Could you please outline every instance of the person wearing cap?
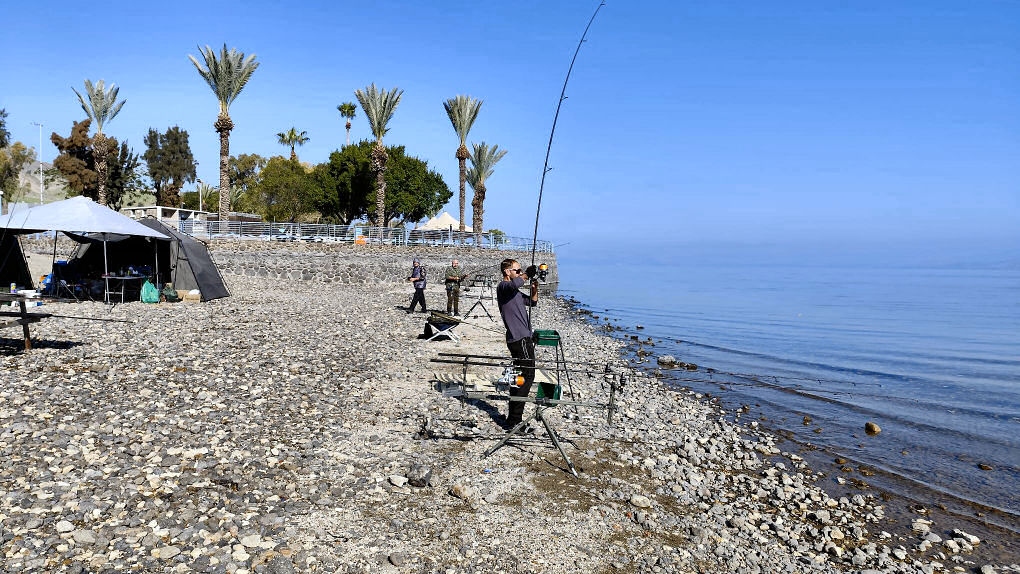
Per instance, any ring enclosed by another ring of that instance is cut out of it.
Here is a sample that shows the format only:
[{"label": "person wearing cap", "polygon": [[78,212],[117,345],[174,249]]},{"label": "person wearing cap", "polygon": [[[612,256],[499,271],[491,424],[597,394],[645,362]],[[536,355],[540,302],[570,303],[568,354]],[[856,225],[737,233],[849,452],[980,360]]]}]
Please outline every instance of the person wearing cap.
[{"label": "person wearing cap", "polygon": [[413,313],[416,305],[420,302],[422,312],[427,312],[427,310],[424,293],[427,282],[427,274],[425,269],[420,263],[419,258],[414,258],[411,275],[407,280],[413,283],[415,291],[407,312],[409,314]]},{"label": "person wearing cap", "polygon": [[[510,386],[510,396],[527,397],[535,379],[535,346],[533,340],[533,332],[527,307],[537,305],[538,297],[538,283],[536,278],[530,281],[529,293],[527,295],[521,290],[527,279],[518,260],[506,259],[501,263],[502,281],[497,285],[496,294],[500,314],[506,329],[506,343],[515,365],[520,371],[524,382],[520,387]],[[510,401],[504,428],[511,429],[522,421],[525,403],[518,401]]]}]

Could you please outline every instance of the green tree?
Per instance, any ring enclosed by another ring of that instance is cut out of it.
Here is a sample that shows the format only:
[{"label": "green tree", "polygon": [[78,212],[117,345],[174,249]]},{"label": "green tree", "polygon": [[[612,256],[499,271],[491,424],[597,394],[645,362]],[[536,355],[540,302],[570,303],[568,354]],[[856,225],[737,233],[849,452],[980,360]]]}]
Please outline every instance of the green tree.
[{"label": "green tree", "polygon": [[472,145],[471,161],[472,165],[467,174],[467,180],[474,191],[472,202],[473,214],[473,231],[475,235],[475,245],[480,246],[482,230],[487,179],[493,175],[493,166],[506,155],[507,151],[498,149],[498,145],[489,146],[483,142]]},{"label": "green tree", "polygon": [[386,189],[385,174],[388,155],[382,139],[389,130],[388,125],[404,91],[394,87],[389,93],[384,90],[380,91],[374,83],[363,90],[356,90],[355,94],[369,122],[371,131],[376,140],[371,159],[372,170],[376,180],[376,214],[378,227],[386,227],[388,222],[385,216],[385,205]]},{"label": "green tree", "polygon": [[347,225],[366,214],[373,190],[373,176],[371,172],[371,153],[373,142],[365,140],[356,145],[348,145],[341,150],[332,152],[329,157],[329,161],[316,166],[314,172],[319,192],[312,202],[313,206],[326,221]]},{"label": "green tree", "polygon": [[[247,56],[233,48],[228,51],[225,43],[218,56],[208,45],[200,51],[204,61],[204,66],[193,56],[188,56],[199,73],[216,95],[219,103],[219,113],[214,127],[220,137],[220,155],[219,159],[220,189],[229,189],[229,135],[234,126],[228,112],[230,104],[237,98],[258,66],[254,54]],[[220,194],[219,203],[219,222],[227,221],[230,209],[229,194]]]},{"label": "green tree", "polygon": [[195,161],[189,143],[188,132],[174,125],[162,134],[150,127],[144,141],[146,149],[143,155],[155,191],[156,205],[177,207],[181,202],[180,191],[184,184],[194,182],[196,178]]},{"label": "green tree", "polygon": [[342,117],[346,119],[346,146],[350,146],[350,132],[352,125],[352,120],[356,114],[356,108],[354,102],[345,102],[342,104],[337,106],[337,109]]},{"label": "green tree", "polygon": [[107,203],[113,210],[118,210],[125,205],[125,201],[130,197],[137,198],[149,195],[145,189],[144,182],[138,168],[141,164],[139,156],[130,149],[126,141],[120,144],[119,149],[115,140],[110,139],[114,146],[110,151],[108,157],[108,179],[106,189]]},{"label": "green tree", "polygon": [[[69,136],[65,138],[55,132],[51,134],[51,141],[60,152],[54,161],[54,167],[66,182],[70,195],[83,195],[98,202],[99,194],[98,162],[95,149],[91,147],[95,139],[88,136],[91,120],[84,120],[80,122],[74,122]],[[139,167],[139,157],[128,147],[127,142],[119,144],[115,138],[105,137],[103,145],[107,147],[107,154],[103,161],[107,167],[107,176],[105,205],[118,209],[124,203],[125,194],[138,195],[144,187]]]},{"label": "green tree", "polygon": [[482,100],[477,100],[465,95],[458,95],[444,102],[444,108],[459,139],[459,146],[455,153],[459,166],[459,231],[463,232],[465,228],[466,178],[466,160],[471,156],[466,145],[468,135],[480,111]]},{"label": "green tree", "polygon": [[20,179],[19,175],[26,164],[34,160],[36,154],[29,148],[20,142],[10,143],[10,134],[6,127],[7,113],[5,109],[0,109],[0,191],[3,195],[3,199],[8,202],[20,200],[23,194],[19,187]]},{"label": "green tree", "polygon": [[232,197],[231,201],[237,200],[238,209],[251,213],[256,211],[249,198],[253,197],[253,192],[258,185],[260,172],[265,166],[268,160],[256,154],[243,154],[229,159],[229,178]]},{"label": "green tree", "polygon": [[0,150],[9,146],[9,142],[10,134],[6,127],[6,121],[8,114],[5,109],[0,109]]},{"label": "green tree", "polygon": [[207,205],[214,205],[218,197],[218,191],[211,185],[201,181],[196,187],[195,191],[185,192],[181,192],[181,205],[187,209],[197,210],[203,208]]},{"label": "green tree", "polygon": [[260,174],[260,181],[255,192],[258,213],[268,220],[293,222],[301,215],[311,209],[311,202],[316,194],[316,183],[314,177],[297,161],[277,156],[269,159]]},{"label": "green tree", "polygon": [[59,152],[53,163],[54,167],[66,181],[70,194],[75,195],[82,195],[95,199],[97,189],[98,175],[94,168],[93,151],[88,133],[90,128],[91,120],[86,119],[80,122],[74,122],[69,135],[66,139],[55,132],[51,133],[51,141]]},{"label": "green tree", "polygon": [[[318,185],[311,206],[319,212],[325,220],[347,224],[367,214],[375,196],[375,175],[371,167],[371,159],[375,144],[368,139],[331,154],[329,162],[316,166],[314,172]],[[407,155],[403,146],[389,146],[387,150],[388,161],[385,179],[387,191],[384,215],[387,221],[395,219],[418,220],[439,210],[452,196],[452,192],[438,173],[429,169],[427,162]]]},{"label": "green tree", "polygon": [[292,160],[297,160],[297,155],[295,151],[295,145],[303,145],[309,141],[306,131],[297,132],[297,130],[293,127],[288,130],[289,131],[277,133],[278,141],[281,145],[289,146],[291,151],[290,158]]},{"label": "green tree", "polygon": [[428,168],[428,163],[416,157],[406,156],[404,146],[393,146],[388,149],[389,160],[386,175],[387,196],[386,201],[386,216],[388,220],[399,218],[403,221],[417,221],[438,211],[454,195],[439,174]]},{"label": "green tree", "polygon": [[84,85],[87,98],[72,87],[79,100],[81,106],[90,121],[95,122],[96,132],[92,139],[92,147],[97,159],[96,168],[98,187],[96,201],[102,205],[108,205],[106,188],[108,171],[107,157],[111,151],[117,153],[116,141],[106,137],[102,131],[106,123],[113,120],[126,102],[126,100],[116,101],[120,89],[111,83],[109,90],[105,89],[104,80],[100,79],[94,86],[90,80],[84,79]]}]

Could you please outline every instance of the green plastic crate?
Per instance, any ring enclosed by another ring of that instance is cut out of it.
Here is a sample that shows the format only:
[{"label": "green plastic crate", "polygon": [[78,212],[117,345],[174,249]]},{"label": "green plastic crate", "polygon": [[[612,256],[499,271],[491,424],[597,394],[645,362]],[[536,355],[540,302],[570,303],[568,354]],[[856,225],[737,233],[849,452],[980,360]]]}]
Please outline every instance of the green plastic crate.
[{"label": "green plastic crate", "polygon": [[557,346],[560,341],[560,336],[557,330],[534,330],[534,341],[536,345],[543,346]]}]

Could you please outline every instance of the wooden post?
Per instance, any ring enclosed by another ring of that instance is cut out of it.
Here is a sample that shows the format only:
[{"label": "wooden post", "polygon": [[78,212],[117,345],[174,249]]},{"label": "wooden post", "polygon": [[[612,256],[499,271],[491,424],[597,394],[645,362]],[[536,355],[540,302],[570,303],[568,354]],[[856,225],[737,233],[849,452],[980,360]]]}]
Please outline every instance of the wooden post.
[{"label": "wooden post", "polygon": [[24,339],[24,347],[26,351],[31,349],[31,342],[29,324],[29,319],[27,315],[27,311],[25,298],[20,298],[19,303],[21,314]]}]

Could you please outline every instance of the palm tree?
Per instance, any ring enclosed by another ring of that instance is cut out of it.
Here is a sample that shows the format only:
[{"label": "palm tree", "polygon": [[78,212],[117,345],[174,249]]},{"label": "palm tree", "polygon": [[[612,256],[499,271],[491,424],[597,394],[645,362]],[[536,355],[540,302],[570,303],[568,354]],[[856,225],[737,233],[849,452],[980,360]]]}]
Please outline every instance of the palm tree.
[{"label": "palm tree", "polygon": [[[229,152],[229,135],[234,126],[228,112],[230,105],[238,96],[259,64],[255,60],[254,54],[248,56],[232,47],[228,52],[225,44],[218,55],[208,46],[200,49],[204,62],[204,66],[192,55],[187,56],[216,95],[219,102],[219,113],[214,126],[220,138],[220,182],[219,189],[224,190],[230,189],[228,166]],[[228,193],[221,193],[219,199],[219,223],[226,222],[230,208],[230,198]]]},{"label": "palm tree", "polygon": [[85,79],[84,84],[87,98],[72,87],[81,105],[87,116],[96,126],[96,133],[92,138],[98,183],[97,203],[106,206],[107,158],[109,151],[109,142],[103,133],[103,127],[119,113],[126,100],[116,101],[120,89],[111,83],[109,90],[105,89],[104,80],[98,80],[94,86],[90,80]]},{"label": "palm tree", "polygon": [[475,245],[480,246],[483,222],[484,204],[486,189],[485,181],[493,175],[493,166],[507,154],[507,150],[500,150],[497,145],[489,146],[483,142],[479,144],[472,144],[472,152],[470,158],[473,166],[466,171],[466,179],[474,191],[472,202],[473,214],[473,231],[475,235]]},{"label": "palm tree", "polygon": [[385,181],[384,177],[388,155],[383,143],[383,136],[390,130],[387,126],[403,94],[403,90],[395,88],[388,92],[379,90],[374,83],[363,90],[356,90],[355,94],[369,122],[371,131],[376,138],[376,142],[371,154],[371,168],[376,178],[376,189],[377,193],[376,204],[377,227],[386,227],[385,206]]},{"label": "palm tree", "polygon": [[469,132],[478,115],[482,104],[482,100],[477,100],[465,95],[459,95],[446,101],[443,105],[457,135],[460,143],[455,155],[459,163],[459,172],[460,176],[459,185],[459,231],[463,232],[465,228],[466,172],[466,161],[470,155],[466,143]]},{"label": "palm tree", "polygon": [[290,158],[293,162],[297,157],[295,150],[295,145],[303,145],[309,141],[306,131],[297,132],[295,128],[293,127],[286,132],[281,132],[277,133],[278,141],[281,145],[290,146],[291,150],[291,154]]},{"label": "palm tree", "polygon": [[340,113],[342,117],[346,118],[346,145],[350,146],[350,132],[352,125],[351,120],[356,116],[356,108],[354,102],[346,102],[337,106],[337,109]]}]

